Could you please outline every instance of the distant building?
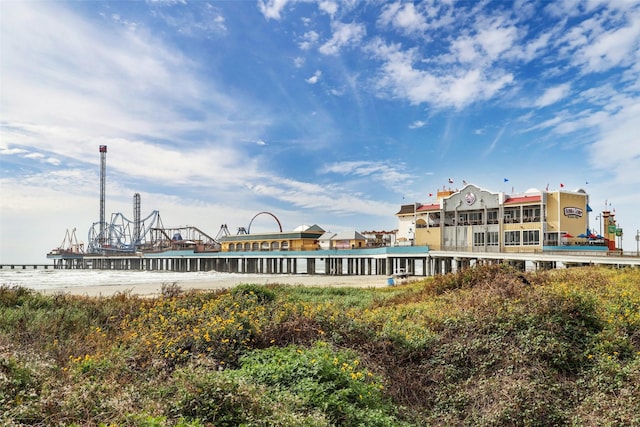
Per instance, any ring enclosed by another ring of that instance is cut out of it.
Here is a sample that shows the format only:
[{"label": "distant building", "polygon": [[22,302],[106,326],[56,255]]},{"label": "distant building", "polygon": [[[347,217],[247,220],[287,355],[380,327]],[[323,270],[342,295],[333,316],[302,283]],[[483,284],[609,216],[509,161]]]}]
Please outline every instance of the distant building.
[{"label": "distant building", "polygon": [[354,249],[367,247],[367,238],[357,231],[350,231],[338,233],[326,232],[317,225],[310,226],[306,225],[297,228],[293,231],[283,232],[258,233],[231,235],[220,238],[221,252],[282,251],[307,251],[323,249]]},{"label": "distant building", "polygon": [[367,245],[370,247],[377,247],[392,246],[396,243],[396,238],[397,230],[385,231],[387,230],[382,230],[378,231],[374,230],[372,231],[362,231],[361,233],[367,240]]},{"label": "distant building", "polygon": [[283,232],[257,233],[224,236],[220,239],[221,249],[222,252],[251,251],[306,251],[319,249],[319,239],[326,231],[317,225],[310,226],[306,226],[297,227],[295,231]]},{"label": "distant building", "polygon": [[331,238],[332,244],[332,249],[348,249],[365,248],[367,245],[367,239],[363,235],[356,231],[350,231],[346,232],[342,232],[337,234]]},{"label": "distant building", "polygon": [[333,249],[333,245],[332,238],[337,234],[332,232],[326,231],[319,239],[319,243],[320,249],[326,250]]},{"label": "distant building", "polygon": [[533,188],[523,194],[513,195],[485,190],[468,183],[460,190],[444,190],[437,193],[437,200],[427,204],[416,203],[402,206],[396,214],[399,224],[397,241],[415,245],[425,245],[434,250],[448,250],[490,252],[530,252],[541,251],[546,247],[558,247],[574,245],[586,245],[594,241],[611,244],[606,237],[589,231],[588,214],[591,210],[588,195],[584,190],[570,191],[541,191]]}]

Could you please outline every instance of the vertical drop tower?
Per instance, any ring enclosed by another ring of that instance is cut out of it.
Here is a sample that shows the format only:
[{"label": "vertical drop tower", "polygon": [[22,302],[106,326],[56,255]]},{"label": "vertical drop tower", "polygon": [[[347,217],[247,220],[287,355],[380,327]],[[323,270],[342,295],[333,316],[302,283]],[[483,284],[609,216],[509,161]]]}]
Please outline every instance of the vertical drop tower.
[{"label": "vertical drop tower", "polygon": [[107,145],[99,145],[100,159],[100,205],[99,220],[100,224],[99,241],[103,245],[107,238],[107,233],[108,233],[106,220],[105,219],[105,212],[106,168],[106,163]]}]

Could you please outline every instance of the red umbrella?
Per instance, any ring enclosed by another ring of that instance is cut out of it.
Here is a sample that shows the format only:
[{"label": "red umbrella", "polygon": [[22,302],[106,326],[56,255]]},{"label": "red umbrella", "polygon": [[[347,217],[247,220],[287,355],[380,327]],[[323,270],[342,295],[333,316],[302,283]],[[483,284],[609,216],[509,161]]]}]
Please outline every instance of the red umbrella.
[{"label": "red umbrella", "polygon": [[573,238],[574,236],[569,233],[564,233],[562,236],[562,237],[567,238]]}]

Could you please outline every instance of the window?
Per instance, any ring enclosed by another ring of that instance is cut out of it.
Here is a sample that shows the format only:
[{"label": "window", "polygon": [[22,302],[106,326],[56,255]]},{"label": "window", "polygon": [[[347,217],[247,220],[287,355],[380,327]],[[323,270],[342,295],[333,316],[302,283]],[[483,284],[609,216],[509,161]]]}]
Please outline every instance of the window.
[{"label": "window", "polygon": [[489,210],[491,211],[487,211],[487,223],[490,224],[498,224],[498,210]]},{"label": "window", "polygon": [[455,213],[453,212],[446,212],[445,215],[445,226],[450,226],[455,225]]},{"label": "window", "polygon": [[485,242],[485,233],[483,232],[475,232],[477,233],[473,233],[473,246],[484,246]]},{"label": "window", "polygon": [[544,245],[549,246],[558,246],[558,233],[545,233],[544,241]]},{"label": "window", "polygon": [[235,249],[235,244],[231,243],[229,245],[229,251],[234,251]]},{"label": "window", "polygon": [[253,242],[252,245],[252,251],[258,251],[259,249],[259,243],[257,242]]},{"label": "window", "polygon": [[523,245],[539,245],[540,243],[540,237],[539,230],[524,230],[523,233]]},{"label": "window", "polygon": [[287,241],[283,241],[281,244],[281,249],[284,250],[288,250],[289,246],[289,242]]},{"label": "window", "polygon": [[520,231],[506,231],[504,235],[505,235],[505,240],[504,242],[505,246],[516,246],[520,245]]},{"label": "window", "polygon": [[271,243],[271,250],[278,250],[279,248],[279,242],[275,241]]},{"label": "window", "polygon": [[520,221],[520,208],[518,207],[516,208],[506,208],[504,211],[504,222],[507,223],[519,223]]},{"label": "window", "polygon": [[499,234],[496,230],[491,232],[487,232],[487,246],[499,246]]},{"label": "window", "polygon": [[249,244],[248,242],[244,244],[244,251],[250,251],[250,242]]},{"label": "window", "polygon": [[523,221],[526,222],[539,222],[540,220],[540,215],[541,211],[540,206],[536,206],[534,205],[532,206],[524,206],[523,209]]},{"label": "window", "polygon": [[269,242],[261,242],[260,250],[264,251],[268,251],[270,246],[269,247]]},{"label": "window", "polygon": [[473,225],[478,225],[483,223],[483,217],[482,212],[470,212],[468,216],[469,222]]},{"label": "window", "polygon": [[429,227],[439,227],[440,225],[440,212],[435,212],[437,213],[430,213],[428,217],[428,223]]}]

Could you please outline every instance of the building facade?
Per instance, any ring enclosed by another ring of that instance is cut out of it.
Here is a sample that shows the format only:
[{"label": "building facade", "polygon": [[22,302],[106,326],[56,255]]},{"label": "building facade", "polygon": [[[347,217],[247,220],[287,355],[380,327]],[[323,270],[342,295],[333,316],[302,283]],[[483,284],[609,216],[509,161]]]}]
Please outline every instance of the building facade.
[{"label": "building facade", "polygon": [[[468,183],[460,190],[444,190],[437,193],[437,201],[427,204],[416,203],[402,206],[396,215],[399,221],[398,240],[415,245],[425,245],[434,250],[449,250],[479,252],[532,252],[541,251],[545,248],[557,248],[587,245],[595,241],[605,243],[603,236],[592,236],[589,231],[589,196],[584,190],[570,191],[542,191],[533,189],[519,195],[508,195],[502,192],[492,192]],[[600,237],[591,240],[587,237]]]},{"label": "building facade", "polygon": [[306,251],[317,250],[320,248],[319,239],[326,231],[317,225],[311,226],[288,232],[257,233],[233,235],[225,236],[220,239],[221,249],[222,252],[244,252],[267,251]]}]

